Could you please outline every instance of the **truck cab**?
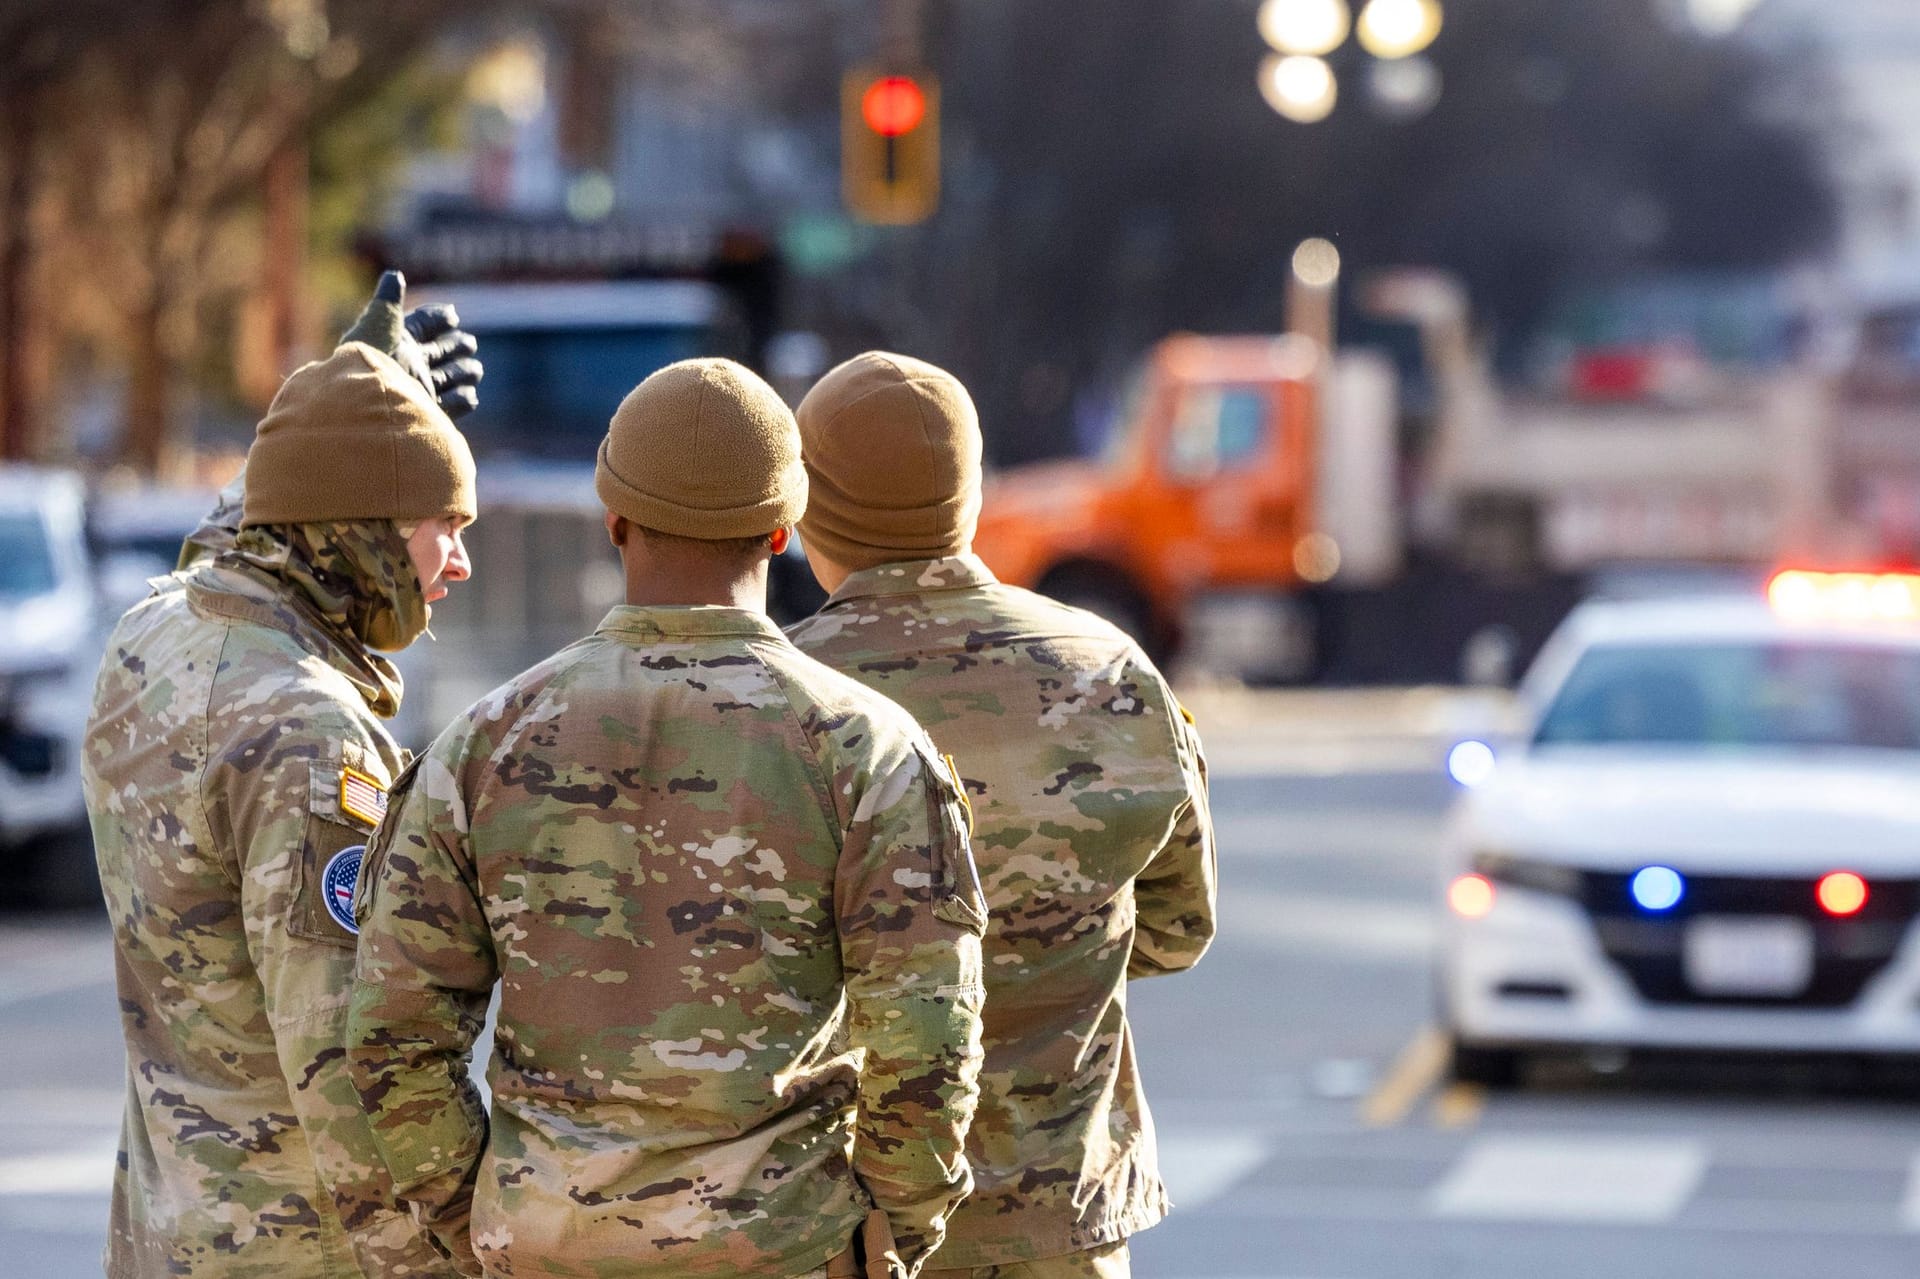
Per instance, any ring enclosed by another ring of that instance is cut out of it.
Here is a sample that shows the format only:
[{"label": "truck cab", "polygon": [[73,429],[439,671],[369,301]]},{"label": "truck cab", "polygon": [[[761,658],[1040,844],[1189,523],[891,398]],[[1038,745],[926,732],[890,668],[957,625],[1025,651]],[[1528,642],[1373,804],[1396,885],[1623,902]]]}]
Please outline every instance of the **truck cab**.
[{"label": "truck cab", "polygon": [[[1260,601],[1264,607],[1333,578],[1342,567],[1342,539],[1332,531],[1342,505],[1328,472],[1332,463],[1391,452],[1323,447],[1321,405],[1329,383],[1341,380],[1316,343],[1297,334],[1268,337],[1204,337],[1181,335],[1160,342],[1144,361],[1118,429],[1103,457],[1089,461],[1039,464],[998,476],[987,487],[975,548],[1000,577],[1101,614],[1133,634],[1157,657],[1184,645],[1208,603]],[[1392,504],[1378,496],[1364,506],[1378,513]],[[1264,616],[1256,629],[1271,635],[1275,619]]]}]

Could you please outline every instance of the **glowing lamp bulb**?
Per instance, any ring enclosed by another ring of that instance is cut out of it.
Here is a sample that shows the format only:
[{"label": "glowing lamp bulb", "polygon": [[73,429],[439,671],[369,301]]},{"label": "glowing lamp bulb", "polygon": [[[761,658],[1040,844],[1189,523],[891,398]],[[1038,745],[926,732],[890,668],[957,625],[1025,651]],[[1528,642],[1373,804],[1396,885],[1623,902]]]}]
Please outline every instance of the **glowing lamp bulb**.
[{"label": "glowing lamp bulb", "polygon": [[1344,42],[1351,28],[1351,13],[1345,0],[1265,0],[1259,11],[1258,24],[1263,37],[1276,51],[1291,55],[1321,56],[1331,52]]},{"label": "glowing lamp bulb", "polygon": [[899,137],[917,128],[926,117],[927,103],[925,92],[914,79],[904,76],[889,76],[876,81],[866,90],[861,103],[862,117],[870,129],[884,137]]},{"label": "glowing lamp bulb", "polygon": [[1467,788],[1477,787],[1485,783],[1493,774],[1496,764],[1496,757],[1491,747],[1483,742],[1470,740],[1456,744],[1448,754],[1447,768],[1450,777],[1458,784]]},{"label": "glowing lamp bulb", "polygon": [[1321,58],[1300,55],[1286,56],[1271,54],[1262,63],[1259,79],[1260,89],[1271,108],[1287,119],[1299,124],[1313,124],[1325,119],[1334,110],[1338,97],[1338,84],[1331,67]]},{"label": "glowing lamp bulb", "polygon": [[1648,866],[1636,872],[1630,883],[1630,892],[1637,905],[1650,912],[1663,912],[1671,909],[1679,903],[1685,892],[1685,880],[1676,870],[1662,866]]},{"label": "glowing lamp bulb", "polygon": [[1816,896],[1820,906],[1830,914],[1837,916],[1853,915],[1863,908],[1868,898],[1868,886],[1860,876],[1851,872],[1840,871],[1831,873],[1823,877],[1816,886]]},{"label": "glowing lamp bulb", "polygon": [[1443,24],[1443,13],[1439,0],[1371,0],[1360,15],[1357,30],[1358,38],[1367,52],[1380,59],[1390,60],[1412,56],[1425,50],[1438,35]]},{"label": "glowing lamp bulb", "polygon": [[1495,891],[1491,882],[1481,875],[1467,874],[1457,878],[1449,885],[1447,897],[1450,907],[1463,918],[1472,919],[1483,918],[1491,912],[1494,903]]}]

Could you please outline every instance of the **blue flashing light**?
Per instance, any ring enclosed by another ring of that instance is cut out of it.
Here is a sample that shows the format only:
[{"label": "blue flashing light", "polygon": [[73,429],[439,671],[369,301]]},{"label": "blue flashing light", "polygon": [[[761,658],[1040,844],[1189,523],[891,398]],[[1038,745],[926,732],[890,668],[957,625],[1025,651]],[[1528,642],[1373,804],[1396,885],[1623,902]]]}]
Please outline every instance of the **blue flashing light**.
[{"label": "blue flashing light", "polygon": [[1462,787],[1473,788],[1483,784],[1494,774],[1496,763],[1495,753],[1487,743],[1469,739],[1454,746],[1448,755],[1447,770],[1453,781]]},{"label": "blue flashing light", "polygon": [[1630,884],[1630,891],[1635,901],[1641,908],[1650,912],[1663,912],[1671,909],[1679,903],[1685,892],[1685,879],[1675,870],[1662,866],[1648,866],[1635,873]]}]

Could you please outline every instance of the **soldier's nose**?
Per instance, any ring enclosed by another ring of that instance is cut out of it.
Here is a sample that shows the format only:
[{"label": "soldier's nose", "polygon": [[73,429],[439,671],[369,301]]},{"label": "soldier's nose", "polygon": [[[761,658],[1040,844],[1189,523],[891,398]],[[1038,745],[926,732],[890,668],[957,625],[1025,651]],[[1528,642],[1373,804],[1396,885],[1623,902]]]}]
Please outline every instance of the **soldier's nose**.
[{"label": "soldier's nose", "polygon": [[448,581],[461,581],[469,579],[471,575],[471,562],[461,533],[456,531],[453,538],[453,549],[443,576]]}]

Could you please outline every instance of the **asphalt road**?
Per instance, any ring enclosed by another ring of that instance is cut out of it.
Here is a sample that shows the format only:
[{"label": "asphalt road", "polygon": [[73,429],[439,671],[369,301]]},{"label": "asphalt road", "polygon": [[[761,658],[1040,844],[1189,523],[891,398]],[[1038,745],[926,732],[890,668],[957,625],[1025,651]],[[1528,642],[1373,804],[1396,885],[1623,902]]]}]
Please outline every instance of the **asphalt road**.
[{"label": "asphalt road", "polygon": [[[1429,766],[1458,706],[1291,704],[1284,715],[1217,713],[1215,803],[1222,843],[1222,937],[1199,970],[1134,987],[1135,1028],[1177,1210],[1167,1222],[1135,1238],[1135,1271],[1145,1279],[1518,1279],[1890,1276],[1920,1272],[1920,1105],[1899,1078],[1864,1078],[1833,1063],[1637,1062],[1605,1074],[1582,1062],[1544,1063],[1520,1091],[1493,1095],[1444,1083],[1430,1022],[1431,846],[1448,791]],[[44,920],[0,917],[0,1034],[6,1065],[0,1108],[0,1273],[34,1279],[96,1275],[120,1099],[120,1051],[104,929],[96,920]]]}]

